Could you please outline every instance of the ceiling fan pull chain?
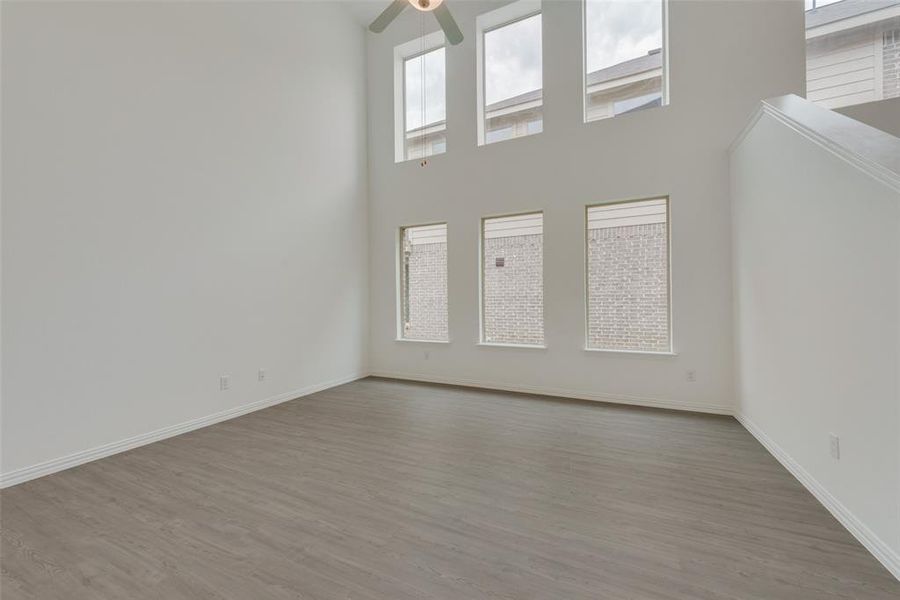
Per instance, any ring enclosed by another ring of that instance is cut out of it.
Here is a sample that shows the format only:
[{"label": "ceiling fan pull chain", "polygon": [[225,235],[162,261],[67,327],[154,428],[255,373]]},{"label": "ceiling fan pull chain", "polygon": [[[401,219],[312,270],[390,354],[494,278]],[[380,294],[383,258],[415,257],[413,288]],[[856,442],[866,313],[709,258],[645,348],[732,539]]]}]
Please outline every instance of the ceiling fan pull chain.
[{"label": "ceiling fan pull chain", "polygon": [[[425,77],[426,73],[425,66],[425,14],[423,11],[420,16],[421,36],[421,53],[420,57],[421,67],[421,131],[420,140],[422,155],[422,159],[420,163],[420,167],[425,167],[428,163],[427,159],[426,140],[426,84]],[[420,5],[428,7],[428,0],[420,0]],[[426,2],[426,4],[422,5],[421,2]]]}]

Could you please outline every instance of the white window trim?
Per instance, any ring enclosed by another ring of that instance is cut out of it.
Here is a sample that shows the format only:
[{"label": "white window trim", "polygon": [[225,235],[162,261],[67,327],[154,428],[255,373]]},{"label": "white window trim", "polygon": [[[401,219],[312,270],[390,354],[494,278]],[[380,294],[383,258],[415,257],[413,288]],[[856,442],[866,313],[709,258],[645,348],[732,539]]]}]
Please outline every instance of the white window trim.
[{"label": "white window trim", "polygon": [[[484,291],[485,275],[485,222],[492,219],[510,217],[541,214],[542,244],[542,271],[544,258],[543,233],[545,229],[545,214],[543,209],[511,213],[497,214],[482,217],[479,226],[479,245],[478,258],[479,262],[478,271],[479,276],[478,287],[478,329],[477,346],[503,348],[546,349],[546,322],[544,322],[544,344],[522,344],[503,342],[492,342],[485,339]],[[542,317],[546,316],[546,306],[542,304]],[[545,285],[542,290],[542,295],[545,299]]]},{"label": "white window trim", "polygon": [[438,30],[422,38],[418,38],[394,47],[394,128],[395,150],[395,163],[404,162],[408,160],[405,155],[406,148],[405,143],[406,139],[405,122],[406,109],[405,102],[405,61],[446,46],[444,31]]},{"label": "white window trim", "polygon": [[546,350],[548,346],[544,345],[526,344],[504,343],[478,342],[476,345],[480,347],[505,348],[540,350]]},{"label": "white window trim", "polygon": [[619,350],[601,349],[585,347],[583,351],[591,353],[598,353],[618,355],[625,355],[639,357],[659,357],[663,358],[670,357],[677,357],[678,353],[674,351],[645,351],[623,350]]},{"label": "white window trim", "polygon": [[[675,349],[674,332],[673,262],[672,257],[672,221],[671,198],[667,193],[653,196],[597,202],[585,205],[584,212],[583,245],[584,258],[583,273],[584,333],[584,351],[603,354],[626,354],[638,356],[672,357],[678,355]],[[668,326],[668,339],[669,345],[667,350],[657,351],[634,350],[594,347],[590,347],[590,331],[589,327],[590,311],[589,258],[589,212],[591,208],[619,204],[625,204],[650,200],[662,200],[666,201],[667,292],[668,296],[667,316]]]},{"label": "white window trim", "polygon": [[[485,100],[484,37],[487,32],[542,13],[542,7],[541,0],[520,0],[476,17],[476,93],[477,143],[479,147],[485,145]],[[542,90],[543,88],[543,72],[542,74]]]},{"label": "white window trim", "polygon": [[[666,106],[671,103],[669,82],[670,78],[668,37],[669,25],[669,0],[661,0],[662,19],[661,72],[661,106]],[[588,119],[588,114],[587,53],[587,0],[582,0],[582,79],[582,98],[584,123],[589,123],[606,120],[613,117]],[[610,82],[609,87],[616,87],[630,82],[616,83],[614,85]],[[640,80],[641,76],[636,76],[631,79]],[[646,78],[646,73],[640,75]]]}]

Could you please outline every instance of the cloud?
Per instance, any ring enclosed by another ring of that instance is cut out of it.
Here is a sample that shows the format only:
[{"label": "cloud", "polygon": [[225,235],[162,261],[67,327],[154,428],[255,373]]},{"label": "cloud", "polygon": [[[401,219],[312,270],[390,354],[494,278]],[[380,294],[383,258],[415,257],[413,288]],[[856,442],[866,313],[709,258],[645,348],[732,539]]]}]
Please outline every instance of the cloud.
[{"label": "cloud", "polygon": [[[410,131],[426,125],[442,121],[446,119],[446,107],[445,48],[440,48],[405,62],[405,83],[406,130]],[[423,94],[425,102],[423,106]]]},{"label": "cloud", "polygon": [[536,15],[503,27],[487,32],[484,39],[485,65],[485,104],[490,104],[531,91],[542,88],[542,24],[541,15]]},{"label": "cloud", "polygon": [[662,4],[660,0],[586,0],[586,57],[588,73],[645,55],[651,50],[662,47]]},{"label": "cloud", "polygon": [[[586,60],[589,73],[643,55],[662,46],[662,0],[586,0]],[[542,88],[542,20],[540,14],[485,33],[484,41],[485,63],[485,103],[489,105],[518,95]],[[441,48],[407,61],[405,66],[406,88],[406,131],[446,119],[445,49]]]}]

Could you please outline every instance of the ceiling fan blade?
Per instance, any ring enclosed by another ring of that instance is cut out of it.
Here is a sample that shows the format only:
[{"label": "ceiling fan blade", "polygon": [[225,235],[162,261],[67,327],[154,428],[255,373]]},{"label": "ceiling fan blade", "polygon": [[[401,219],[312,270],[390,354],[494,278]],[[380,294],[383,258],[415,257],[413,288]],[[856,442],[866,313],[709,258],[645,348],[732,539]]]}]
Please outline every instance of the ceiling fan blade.
[{"label": "ceiling fan blade", "polygon": [[452,45],[456,45],[463,41],[463,35],[445,3],[443,3],[433,10],[435,16],[444,32],[447,39]]},{"label": "ceiling fan blade", "polygon": [[393,0],[391,4],[369,25],[369,30],[375,33],[380,33],[399,15],[408,4],[408,0]]}]

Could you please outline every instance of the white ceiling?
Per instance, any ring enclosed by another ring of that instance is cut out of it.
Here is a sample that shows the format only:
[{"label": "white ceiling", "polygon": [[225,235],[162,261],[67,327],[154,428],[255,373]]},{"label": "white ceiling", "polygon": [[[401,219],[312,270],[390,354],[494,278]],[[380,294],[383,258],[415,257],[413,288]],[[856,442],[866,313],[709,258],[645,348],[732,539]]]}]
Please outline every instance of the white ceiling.
[{"label": "white ceiling", "polygon": [[333,0],[343,5],[348,11],[354,19],[360,23],[360,25],[367,26],[390,4],[391,0]]}]

